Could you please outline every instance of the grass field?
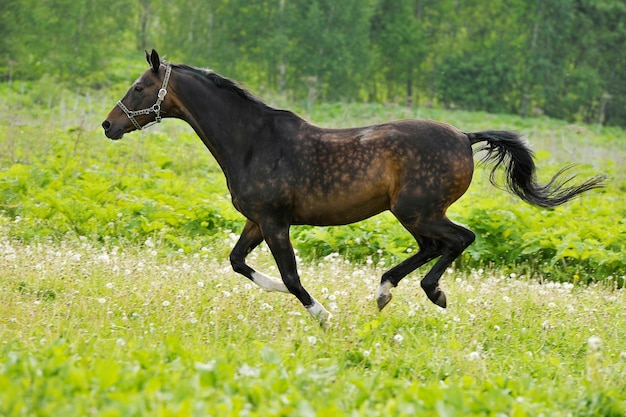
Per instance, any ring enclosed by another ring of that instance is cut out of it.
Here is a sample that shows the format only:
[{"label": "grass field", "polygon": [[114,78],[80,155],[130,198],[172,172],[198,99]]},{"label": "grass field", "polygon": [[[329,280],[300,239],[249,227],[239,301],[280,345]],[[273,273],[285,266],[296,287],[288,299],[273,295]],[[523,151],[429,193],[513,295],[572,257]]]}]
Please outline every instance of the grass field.
[{"label": "grass field", "polygon": [[[301,267],[307,286],[334,314],[334,326],[323,332],[291,296],[263,292],[232,272],[227,264],[208,251],[190,257],[183,255],[158,256],[156,248],[121,248],[107,250],[89,245],[23,245],[4,237],[0,250],[0,340],[0,416],[338,416],[429,415],[452,416],[623,416],[626,410],[626,293],[600,284],[587,287],[534,281],[521,276],[503,276],[496,271],[446,272],[443,281],[451,306],[444,311],[428,302],[415,279],[408,278],[395,290],[393,302],[380,315],[375,308],[374,293],[382,270],[369,266],[349,264],[337,256]],[[265,249],[251,259],[261,270],[276,273]]]},{"label": "grass field", "polygon": [[[524,132],[537,152],[541,176],[568,162],[580,162],[583,177],[604,171],[610,175],[608,188],[553,211],[531,209],[488,184],[480,170],[467,196],[453,207],[453,217],[472,224],[482,236],[441,280],[450,306],[444,311],[428,301],[419,287],[420,272],[403,280],[383,313],[377,311],[374,296],[383,270],[410,251],[410,238],[388,215],[345,228],[297,229],[294,234],[304,286],[334,314],[332,328],[321,330],[293,296],[264,292],[232,271],[226,259],[243,221],[230,205],[224,181],[215,162],[186,126],[170,120],[150,131],[132,134],[116,144],[105,139],[97,125],[123,92],[79,96],[52,90],[50,85],[30,91],[14,86],[0,105],[0,417],[12,416],[622,416],[626,414],[626,257],[626,192],[624,130],[575,125],[543,118],[523,119],[510,116],[361,104],[319,104],[306,118],[324,126],[353,126],[406,117],[430,118],[451,123],[466,131],[509,129]],[[277,271],[264,245],[248,258],[261,271],[277,277]]]}]

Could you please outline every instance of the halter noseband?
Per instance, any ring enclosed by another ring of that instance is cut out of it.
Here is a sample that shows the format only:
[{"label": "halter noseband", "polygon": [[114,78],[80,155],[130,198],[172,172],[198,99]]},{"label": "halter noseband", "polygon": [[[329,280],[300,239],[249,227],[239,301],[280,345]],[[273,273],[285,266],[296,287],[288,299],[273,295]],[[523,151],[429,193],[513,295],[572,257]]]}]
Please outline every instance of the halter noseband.
[{"label": "halter noseband", "polygon": [[[167,93],[167,87],[171,72],[171,65],[167,65],[165,75],[161,89],[158,92],[156,103],[152,106],[141,110],[133,111],[129,110],[120,100],[117,104],[123,111],[138,130],[141,130],[150,126],[156,123],[160,123],[162,119],[161,114],[161,105]],[[142,127],[135,118],[135,116],[144,115],[148,115],[153,112],[156,114],[154,121],[147,124]]]}]

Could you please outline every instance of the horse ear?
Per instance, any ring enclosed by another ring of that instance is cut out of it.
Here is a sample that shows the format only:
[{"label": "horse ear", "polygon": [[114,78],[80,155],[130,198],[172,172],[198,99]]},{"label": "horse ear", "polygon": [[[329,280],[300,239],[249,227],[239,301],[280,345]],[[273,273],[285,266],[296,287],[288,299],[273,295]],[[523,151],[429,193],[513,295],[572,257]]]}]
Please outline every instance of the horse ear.
[{"label": "horse ear", "polygon": [[156,50],[152,49],[151,57],[150,59],[153,71],[158,74],[159,67],[161,63],[160,58]]},{"label": "horse ear", "polygon": [[147,50],[143,50],[145,51],[145,55],[147,63],[151,66],[152,65],[150,55]]}]

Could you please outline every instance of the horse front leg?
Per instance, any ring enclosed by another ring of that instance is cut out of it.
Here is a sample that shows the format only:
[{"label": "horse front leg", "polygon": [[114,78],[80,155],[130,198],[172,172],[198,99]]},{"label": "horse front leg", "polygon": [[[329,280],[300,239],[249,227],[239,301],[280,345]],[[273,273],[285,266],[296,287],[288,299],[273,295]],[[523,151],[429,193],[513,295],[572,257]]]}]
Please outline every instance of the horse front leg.
[{"label": "horse front leg", "polygon": [[241,235],[230,255],[230,261],[234,271],[246,277],[263,289],[267,291],[275,291],[288,293],[289,291],[282,280],[267,276],[255,270],[245,263],[245,259],[247,255],[263,241],[263,236],[260,228],[254,221],[247,220]]},{"label": "horse front leg", "polygon": [[272,224],[262,226],[262,233],[265,240],[268,245],[280,272],[283,282],[286,287],[303,305],[312,317],[319,321],[320,325],[324,328],[328,328],[330,325],[331,314],[325,309],[323,305],[310,295],[302,285],[297,270],[296,258],[294,252],[289,236],[289,225],[285,226],[278,226]]}]

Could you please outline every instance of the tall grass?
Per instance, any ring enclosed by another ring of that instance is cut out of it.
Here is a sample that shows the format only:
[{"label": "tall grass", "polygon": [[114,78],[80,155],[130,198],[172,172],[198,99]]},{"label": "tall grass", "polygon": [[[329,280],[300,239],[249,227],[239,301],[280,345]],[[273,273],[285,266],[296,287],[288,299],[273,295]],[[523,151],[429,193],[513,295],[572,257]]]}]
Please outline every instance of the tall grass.
[{"label": "tall grass", "polygon": [[[380,315],[375,308],[374,293],[382,270],[374,266],[353,265],[336,256],[302,267],[303,282],[334,315],[334,324],[327,332],[320,329],[292,296],[264,292],[234,273],[209,250],[192,257],[181,254],[160,255],[159,247],[103,249],[90,243],[22,245],[4,235],[0,250],[0,275],[4,277],[0,292],[0,415],[73,416],[190,416],[393,415],[488,416],[589,415],[618,416],[626,412],[626,329],[621,324],[625,320],[626,293],[601,284],[578,288],[570,284],[542,283],[519,275],[480,270],[464,273],[450,269],[442,278],[451,306],[444,311],[428,302],[415,279],[408,278],[396,289],[394,301]],[[266,250],[262,249],[250,259],[262,271],[277,274]]]}]

